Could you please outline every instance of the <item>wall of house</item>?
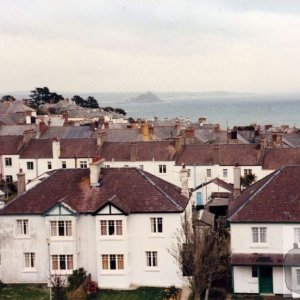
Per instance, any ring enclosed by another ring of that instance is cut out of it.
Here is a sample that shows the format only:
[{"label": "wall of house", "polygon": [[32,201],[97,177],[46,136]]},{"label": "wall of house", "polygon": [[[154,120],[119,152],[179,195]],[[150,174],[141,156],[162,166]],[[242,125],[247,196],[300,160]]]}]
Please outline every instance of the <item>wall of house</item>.
[{"label": "wall of house", "polygon": [[[16,175],[19,171],[19,155],[3,155],[2,157],[1,155],[1,160],[0,167],[2,166],[2,171],[0,168],[0,174],[1,172],[3,178],[4,180],[6,175],[10,175],[13,176],[13,181],[17,181],[17,175]],[[12,165],[10,166],[6,166],[5,163],[5,158],[11,158],[12,160]]]},{"label": "wall of house", "polygon": [[252,267],[250,266],[235,266],[234,265],[232,275],[233,273],[233,285],[234,293],[258,293],[259,289],[258,288],[258,278],[252,277]]},{"label": "wall of house", "polygon": [[[1,216],[0,232],[1,266],[1,280],[6,283],[47,283],[49,276],[48,246],[46,236],[46,230],[44,222],[44,219],[39,216]],[[16,219],[28,219],[29,225],[29,236],[16,236]],[[24,252],[35,252],[35,257],[36,267],[31,270],[25,268],[24,261]]]}]

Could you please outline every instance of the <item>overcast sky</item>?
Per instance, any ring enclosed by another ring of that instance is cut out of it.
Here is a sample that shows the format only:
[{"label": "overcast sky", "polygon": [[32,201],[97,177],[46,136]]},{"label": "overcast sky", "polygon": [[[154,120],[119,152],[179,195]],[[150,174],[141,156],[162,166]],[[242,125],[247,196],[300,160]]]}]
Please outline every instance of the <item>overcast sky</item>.
[{"label": "overcast sky", "polygon": [[298,92],[300,85],[300,0],[250,0],[246,1],[182,0],[130,0],[126,1],[112,0],[22,0],[1,0],[0,35],[0,93],[27,90],[40,86],[47,86],[54,91],[85,92],[121,92],[150,90],[155,92],[172,91],[211,91],[258,92]]}]

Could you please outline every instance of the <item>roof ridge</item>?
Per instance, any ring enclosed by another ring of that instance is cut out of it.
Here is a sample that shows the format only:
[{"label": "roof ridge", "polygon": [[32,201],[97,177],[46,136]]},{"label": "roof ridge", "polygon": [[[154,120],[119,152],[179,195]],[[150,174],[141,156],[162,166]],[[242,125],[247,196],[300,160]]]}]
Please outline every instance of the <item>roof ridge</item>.
[{"label": "roof ridge", "polygon": [[158,186],[140,169],[138,168],[133,168],[136,170],[151,184],[161,193],[170,201],[178,208],[176,209],[183,210],[184,210],[182,206],[181,206],[171,197]]},{"label": "roof ridge", "polygon": [[267,181],[267,182],[262,185],[255,193],[248,198],[248,200],[243,203],[228,219],[230,222],[234,216],[249,203],[250,203],[252,199],[258,195],[274,178],[278,176],[278,175],[282,170],[285,167],[281,167],[273,173],[271,173],[272,175]]}]

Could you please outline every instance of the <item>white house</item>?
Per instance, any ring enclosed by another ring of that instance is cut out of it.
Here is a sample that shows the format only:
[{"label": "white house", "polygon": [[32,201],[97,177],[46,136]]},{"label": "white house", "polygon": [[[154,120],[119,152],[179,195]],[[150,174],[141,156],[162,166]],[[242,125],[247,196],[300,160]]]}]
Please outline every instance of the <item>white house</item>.
[{"label": "white house", "polygon": [[231,249],[232,255],[231,262],[233,270],[233,287],[234,293],[274,294],[289,295],[293,295],[293,297],[300,297],[300,252],[297,248],[300,242],[300,187],[299,183],[300,173],[300,166],[287,166],[279,169],[248,188],[243,192],[241,196],[230,203],[229,214],[229,218],[231,234]]},{"label": "white house", "polygon": [[132,285],[149,286],[182,286],[181,270],[168,251],[172,245],[175,233],[181,222],[181,216],[188,206],[187,190],[186,179],[183,171],[182,179],[185,183],[181,189],[138,168],[100,168],[104,160],[99,158],[90,164],[90,169],[65,169],[55,170],[39,184],[24,192],[0,211],[0,249],[1,255],[0,280],[6,283],[48,283],[51,274],[65,275],[82,266],[102,288],[128,288]]}]

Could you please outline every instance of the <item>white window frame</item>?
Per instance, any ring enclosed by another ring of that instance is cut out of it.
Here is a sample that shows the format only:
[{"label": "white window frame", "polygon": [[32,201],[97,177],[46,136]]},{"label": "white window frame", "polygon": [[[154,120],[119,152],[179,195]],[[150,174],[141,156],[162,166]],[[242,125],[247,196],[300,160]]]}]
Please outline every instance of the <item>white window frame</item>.
[{"label": "white window frame", "polygon": [[27,161],[26,164],[27,170],[34,170],[34,162],[32,161]]},{"label": "white window frame", "polygon": [[158,252],[156,251],[146,251],[146,267],[149,268],[157,268],[158,266]]},{"label": "white window frame", "polygon": [[104,271],[122,271],[125,269],[124,256],[123,254],[101,254],[101,270]]},{"label": "white window frame", "polygon": [[65,161],[60,162],[62,163],[62,169],[66,169],[67,167],[67,162]]},{"label": "white window frame", "polygon": [[108,237],[117,236],[122,236],[123,234],[123,220],[100,220],[100,235],[103,236],[110,236]]},{"label": "white window frame", "polygon": [[50,170],[52,169],[52,162],[51,161],[47,161],[47,169]]},{"label": "white window frame", "polygon": [[33,252],[25,252],[24,255],[24,269],[26,270],[30,270],[35,269],[35,253]]},{"label": "white window frame", "polygon": [[[51,255],[51,270],[54,271],[67,271],[74,270],[74,258],[72,254],[53,254],[55,255]],[[55,267],[54,269],[55,261],[57,264],[57,268]],[[63,269],[63,263],[65,267]]]},{"label": "white window frame", "polygon": [[151,217],[150,220],[150,227],[151,233],[154,233],[159,234],[163,233],[163,218],[161,217]]},{"label": "white window frame", "polygon": [[82,169],[83,169],[87,168],[88,164],[87,165],[87,161],[79,161],[80,167]]},{"label": "white window frame", "polygon": [[211,178],[212,176],[212,170],[210,169],[206,169],[206,176],[207,178]]},{"label": "white window frame", "polygon": [[71,238],[73,234],[73,222],[70,220],[50,220],[50,237],[55,238]]},{"label": "white window frame", "polygon": [[296,282],[297,286],[300,286],[300,269],[298,268],[296,269],[295,270]]},{"label": "white window frame", "polygon": [[27,219],[17,219],[15,224],[16,224],[15,236],[16,235],[18,237],[29,237],[30,233],[29,232],[29,220]]},{"label": "white window frame", "polygon": [[228,169],[222,169],[222,172],[223,178],[228,178]]},{"label": "white window frame", "polygon": [[5,167],[11,167],[12,165],[12,158],[10,157],[5,157]]},{"label": "white window frame", "polygon": [[252,169],[244,169],[244,176],[246,176],[252,174]]},{"label": "white window frame", "polygon": [[253,227],[251,228],[252,234],[252,243],[256,244],[260,244],[260,243],[264,244],[267,243],[267,227]]},{"label": "white window frame", "polygon": [[159,164],[159,173],[162,174],[166,174],[167,172],[167,165],[165,164]]}]

